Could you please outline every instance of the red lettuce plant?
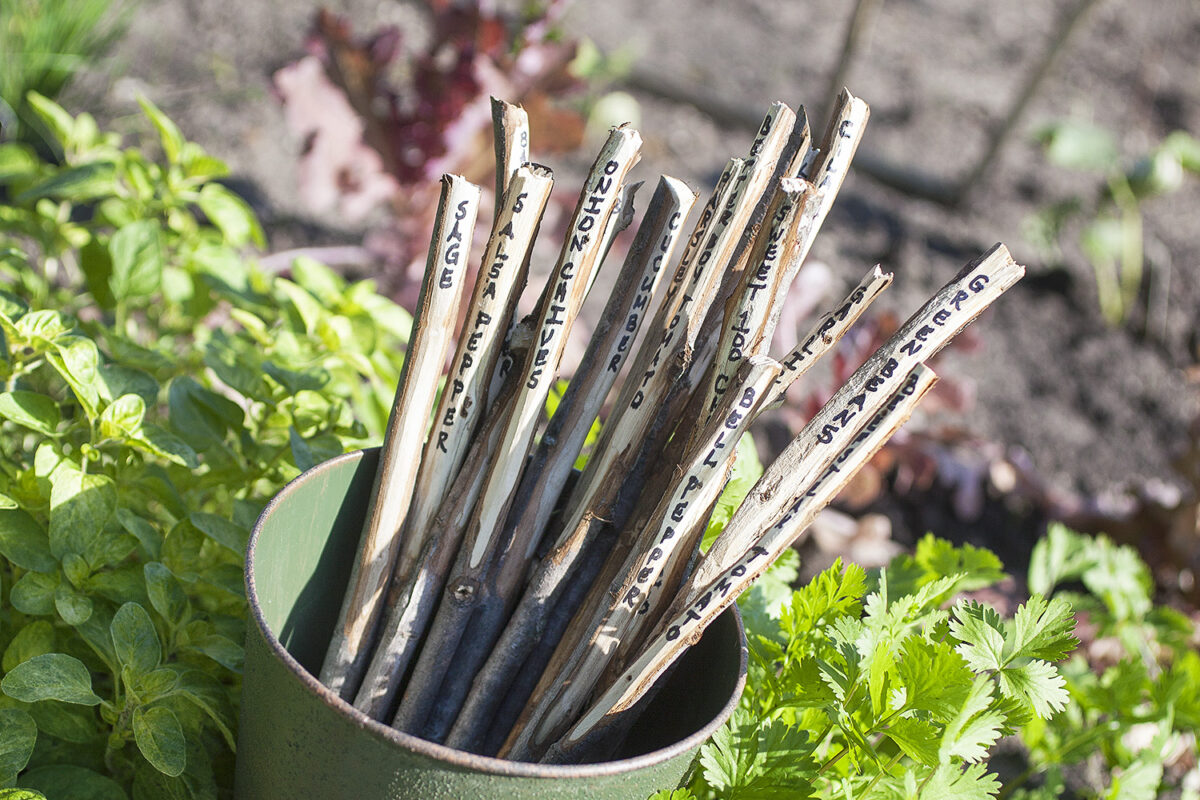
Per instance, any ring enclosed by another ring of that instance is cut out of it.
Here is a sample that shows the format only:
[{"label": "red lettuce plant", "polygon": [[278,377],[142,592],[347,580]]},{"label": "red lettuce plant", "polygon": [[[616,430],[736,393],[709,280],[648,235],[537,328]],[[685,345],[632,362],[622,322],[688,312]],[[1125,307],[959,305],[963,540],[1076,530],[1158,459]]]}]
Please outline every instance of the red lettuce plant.
[{"label": "red lettuce plant", "polygon": [[387,224],[373,227],[367,239],[368,249],[385,260],[384,288],[403,303],[417,286],[409,276],[420,273],[440,175],[452,171],[487,186],[492,174],[489,94],[523,104],[528,113],[538,153],[575,148],[582,138],[585,123],[580,113],[555,107],[552,99],[581,87],[568,68],[575,55],[575,44],[557,37],[554,27],[564,8],[564,0],[553,0],[517,14],[504,14],[486,0],[425,0],[422,10],[430,23],[427,37],[389,25],[367,36],[355,36],[348,20],[323,10],[316,15],[307,45],[308,55],[276,73],[275,84],[292,128],[306,142],[301,161],[301,196],[316,211],[337,213],[346,221],[360,221],[382,204],[390,205],[391,217]]}]

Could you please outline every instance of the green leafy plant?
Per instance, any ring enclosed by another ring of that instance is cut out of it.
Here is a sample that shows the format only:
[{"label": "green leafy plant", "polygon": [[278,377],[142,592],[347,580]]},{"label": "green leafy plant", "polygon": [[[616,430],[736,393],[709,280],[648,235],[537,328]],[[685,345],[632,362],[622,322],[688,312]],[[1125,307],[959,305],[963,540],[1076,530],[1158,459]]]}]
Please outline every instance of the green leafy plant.
[{"label": "green leafy plant", "polygon": [[1186,173],[1200,173],[1200,141],[1183,130],[1171,133],[1162,142],[1130,165],[1123,159],[1116,138],[1106,129],[1076,121],[1061,121],[1043,127],[1035,134],[1043,146],[1046,158],[1052,165],[1095,175],[1101,183],[1092,198],[1073,196],[1048,206],[1025,222],[1027,237],[1051,256],[1061,257],[1061,244],[1069,231],[1078,230],[1078,246],[1094,271],[1100,308],[1106,320],[1114,326],[1127,320],[1141,292],[1146,261],[1144,214],[1143,205],[1151,197],[1173,193],[1182,185]]},{"label": "green leafy plant", "polygon": [[62,166],[41,162],[25,144],[0,145],[0,180],[12,202],[0,208],[0,273],[10,288],[0,294],[0,718],[0,788],[16,783],[53,797],[214,798],[231,783],[245,610],[241,565],[247,534],[262,506],[285,482],[312,464],[378,437],[386,420],[411,318],[366,282],[351,284],[316,262],[297,260],[288,278],[261,274],[242,250],[264,239],[247,204],[213,179],[226,173],[223,164],[190,142],[150,103],[142,106],[158,134],[159,161],[99,130],[89,115],[73,117],[44,97],[29,99],[66,154]]},{"label": "green leafy plant", "polygon": [[[794,797],[1151,798],[1200,796],[1197,737],[1200,726],[1200,631],[1184,614],[1154,603],[1152,576],[1133,549],[1053,525],[1033,553],[1027,580],[1033,594],[1009,620],[977,601],[952,597],[993,584],[1003,576],[1001,564],[990,552],[925,536],[912,555],[901,556],[875,575],[839,561],[798,591],[777,580],[740,599],[751,647],[750,674],[739,711],[702,751],[688,787],[656,793],[651,800]],[[1004,736],[1025,758],[1025,767],[1001,777],[989,771],[988,758]],[[1086,645],[1072,654],[1077,616]],[[795,578],[795,562],[784,565],[783,578]]]},{"label": "green leafy plant", "polygon": [[1053,798],[1065,788],[1078,797],[1113,798],[1200,797],[1200,773],[1197,734],[1200,729],[1200,631],[1184,614],[1153,602],[1153,579],[1132,547],[1116,545],[1109,538],[1080,535],[1060,525],[1051,525],[1047,536],[1036,545],[1030,565],[1029,588],[1069,598],[1089,631],[1091,642],[1061,668],[1071,700],[1064,712],[1049,720],[1035,720],[1025,727],[1021,737],[1029,753],[1029,767],[1015,784],[1036,778],[1037,788],[1020,791],[1020,797]]},{"label": "green leafy plant", "polygon": [[57,97],[75,75],[101,56],[123,32],[131,4],[120,0],[56,0],[50,3],[39,0],[0,0],[0,126],[5,130],[2,139],[22,141],[40,148],[43,153],[56,158],[61,156],[56,140],[52,137],[25,98],[30,91],[53,98]]},{"label": "green leafy plant", "polygon": [[[931,536],[921,541],[914,556],[903,556],[875,575],[839,561],[793,594],[769,627],[751,631],[751,670],[741,707],[701,753],[690,791],[697,798],[991,796],[1001,788],[996,776],[986,770],[986,757],[997,740],[1036,719],[1053,716],[1069,699],[1054,663],[1074,647],[1074,619],[1066,602],[1034,596],[1007,621],[989,607],[962,598],[947,608],[957,593],[991,584],[1002,576],[1000,563],[991,553],[968,546],[959,549]],[[769,615],[751,613],[750,620],[770,619]]]}]

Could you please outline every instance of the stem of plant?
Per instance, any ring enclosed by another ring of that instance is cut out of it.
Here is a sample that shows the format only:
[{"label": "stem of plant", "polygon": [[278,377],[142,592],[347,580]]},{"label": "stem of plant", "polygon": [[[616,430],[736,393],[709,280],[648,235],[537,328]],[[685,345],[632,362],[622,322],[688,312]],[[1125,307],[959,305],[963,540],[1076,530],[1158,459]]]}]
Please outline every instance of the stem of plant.
[{"label": "stem of plant", "polygon": [[862,792],[861,796],[868,796],[873,788],[880,778],[889,773],[903,755],[903,751],[898,751],[888,762],[884,767],[879,770]]}]

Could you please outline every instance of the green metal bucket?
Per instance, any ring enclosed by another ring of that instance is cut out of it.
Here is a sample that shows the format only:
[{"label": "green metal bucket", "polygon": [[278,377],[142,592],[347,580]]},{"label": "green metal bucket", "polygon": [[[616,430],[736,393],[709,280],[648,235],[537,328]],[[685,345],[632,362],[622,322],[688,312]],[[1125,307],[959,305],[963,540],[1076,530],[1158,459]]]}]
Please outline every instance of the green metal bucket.
[{"label": "green metal bucket", "polygon": [[264,510],[249,540],[245,585],[254,622],[247,635],[235,792],[237,800],[279,800],[309,797],[325,800],[383,800],[488,797],[523,798],[644,798],[660,789],[678,786],[700,744],[731,714],[743,689],[746,673],[746,643],[739,615],[730,608],[683,658],[631,732],[618,760],[569,767],[512,762],[470,754],[419,739],[372,720],[327,690],[315,679],[347,584],[379,453],[376,449],[343,455],[312,468],[285,487]]}]

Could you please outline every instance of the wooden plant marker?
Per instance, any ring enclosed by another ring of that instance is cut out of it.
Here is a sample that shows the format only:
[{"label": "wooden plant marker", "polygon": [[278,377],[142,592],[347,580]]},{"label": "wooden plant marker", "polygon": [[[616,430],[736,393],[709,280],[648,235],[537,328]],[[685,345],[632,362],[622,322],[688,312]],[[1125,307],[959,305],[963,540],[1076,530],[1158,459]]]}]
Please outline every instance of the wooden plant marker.
[{"label": "wooden plant marker", "polygon": [[399,729],[413,731],[422,726],[437,695],[445,669],[444,654],[455,650],[463,632],[463,612],[472,609],[480,573],[487,563],[487,554],[498,544],[508,509],[566,344],[568,331],[582,304],[593,270],[597,267],[604,239],[602,234],[619,195],[624,177],[637,161],[642,137],[630,128],[614,128],[586,180],[549,285],[537,314],[538,334],[525,359],[511,413],[501,433],[496,452],[488,466],[482,490],[466,528],[453,580],[448,582],[443,600],[392,724]]},{"label": "wooden plant marker", "polygon": [[431,414],[437,384],[453,336],[480,195],[480,189],[459,176],[444,176],[430,251],[408,350],[388,424],[358,552],[332,639],[320,672],[320,681],[348,701],[354,696],[373,647],[384,598],[400,543],[399,532],[407,513],[415,484],[419,455]]}]

